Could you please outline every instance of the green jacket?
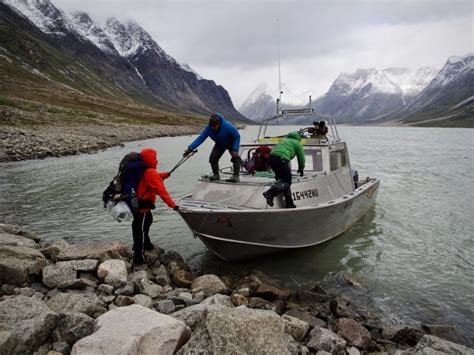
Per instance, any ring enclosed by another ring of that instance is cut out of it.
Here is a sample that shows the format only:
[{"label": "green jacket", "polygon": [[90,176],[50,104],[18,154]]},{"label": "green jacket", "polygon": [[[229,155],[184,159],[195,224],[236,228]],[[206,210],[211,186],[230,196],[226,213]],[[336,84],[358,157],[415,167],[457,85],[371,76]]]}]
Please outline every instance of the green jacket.
[{"label": "green jacket", "polygon": [[303,170],[305,166],[305,162],[304,151],[303,147],[300,142],[301,142],[301,137],[298,132],[292,132],[287,135],[287,137],[279,143],[271,150],[270,155],[278,156],[286,160],[291,161],[296,155],[298,160],[298,170]]}]

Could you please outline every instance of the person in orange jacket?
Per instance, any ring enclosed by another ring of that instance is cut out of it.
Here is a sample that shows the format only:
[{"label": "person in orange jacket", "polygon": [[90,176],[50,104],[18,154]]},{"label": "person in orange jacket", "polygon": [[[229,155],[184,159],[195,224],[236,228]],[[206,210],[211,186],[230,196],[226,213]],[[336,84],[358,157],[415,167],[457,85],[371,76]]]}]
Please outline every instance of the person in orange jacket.
[{"label": "person in orange jacket", "polygon": [[141,179],[138,184],[136,193],[139,203],[139,208],[133,211],[132,233],[133,235],[134,265],[139,265],[144,263],[144,250],[152,250],[154,247],[149,237],[149,230],[153,220],[151,210],[155,208],[155,203],[157,194],[170,208],[173,208],[176,212],[179,208],[169,194],[165,186],[163,181],[171,175],[167,172],[159,172],[156,170],[158,162],[156,149],[148,148],[144,148],[140,153],[146,167]]}]

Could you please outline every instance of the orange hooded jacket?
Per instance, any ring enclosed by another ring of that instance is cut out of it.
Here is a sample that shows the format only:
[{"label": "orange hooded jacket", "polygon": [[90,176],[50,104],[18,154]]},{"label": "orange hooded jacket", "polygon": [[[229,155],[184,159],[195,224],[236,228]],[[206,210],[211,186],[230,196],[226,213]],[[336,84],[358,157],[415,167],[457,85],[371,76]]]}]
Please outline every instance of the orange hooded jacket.
[{"label": "orange hooded jacket", "polygon": [[[149,148],[145,148],[140,153],[146,166],[146,169],[137,187],[137,195],[139,199],[151,200],[154,204],[156,200],[156,195],[159,195],[162,200],[171,208],[174,208],[176,205],[166,189],[163,180],[170,176],[168,172],[159,173],[156,169],[158,163],[156,150]],[[140,207],[139,212],[147,212],[151,209],[141,208]]]}]

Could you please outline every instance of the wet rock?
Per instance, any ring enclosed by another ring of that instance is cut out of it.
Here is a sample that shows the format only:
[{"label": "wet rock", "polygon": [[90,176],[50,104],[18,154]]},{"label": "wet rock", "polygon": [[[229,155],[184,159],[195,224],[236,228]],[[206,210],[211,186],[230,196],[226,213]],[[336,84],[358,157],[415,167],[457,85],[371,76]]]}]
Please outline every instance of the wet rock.
[{"label": "wet rock", "polygon": [[[245,354],[249,353],[256,354],[262,353],[271,354],[290,354],[292,349],[299,347],[290,336],[284,332],[285,327],[282,319],[277,315],[270,311],[249,309],[245,307],[227,308],[224,307],[208,306],[201,319],[200,326],[195,329],[190,339],[178,352],[178,354],[201,353],[212,353],[219,354],[224,353]],[[202,307],[203,305],[192,306],[195,307]]]},{"label": "wet rock", "polygon": [[423,331],[416,327],[408,325],[390,325],[384,327],[382,333],[382,338],[391,340],[396,343],[404,345],[413,346],[417,344],[424,334]]},{"label": "wet rock", "polygon": [[23,227],[17,225],[5,224],[0,224],[0,230],[8,234],[11,234],[21,236],[34,241],[36,242],[40,242],[41,238],[36,234],[23,228]]},{"label": "wet rock", "polygon": [[183,287],[190,288],[193,282],[194,278],[192,274],[188,271],[184,270],[178,270],[173,273],[173,277],[172,280],[175,285],[179,287]]},{"label": "wet rock", "polygon": [[315,317],[310,313],[306,311],[302,311],[295,308],[293,308],[289,310],[284,314],[286,315],[294,317],[306,322],[310,325],[311,328],[316,327],[326,327],[326,323],[322,320],[318,318]]},{"label": "wet rock", "polygon": [[281,318],[283,319],[285,326],[285,331],[286,333],[291,335],[295,341],[301,342],[304,338],[309,329],[309,324],[306,322],[294,317],[286,315],[283,315]]},{"label": "wet rock", "polygon": [[312,351],[326,351],[330,353],[336,353],[344,350],[347,343],[343,338],[331,331],[327,329],[320,327],[316,327],[309,333],[309,341],[307,344],[308,349]]},{"label": "wet rock", "polygon": [[474,349],[470,348],[430,335],[424,335],[419,341],[413,349],[410,349],[410,352],[418,354],[436,354],[439,352],[447,354],[454,354],[461,355],[474,354]]},{"label": "wet rock", "polygon": [[153,300],[149,296],[142,294],[138,294],[133,297],[134,301],[134,304],[137,304],[142,306],[146,308],[153,309]]},{"label": "wet rock", "polygon": [[325,294],[315,292],[307,290],[297,290],[291,294],[291,301],[301,306],[305,306],[313,309],[317,309],[321,304],[329,301],[329,297]]},{"label": "wet rock", "polygon": [[115,259],[109,259],[100,264],[97,270],[98,277],[105,283],[113,286],[114,287],[122,287],[126,284],[128,274],[126,265],[124,261]]},{"label": "wet rock", "polygon": [[[167,267],[173,262],[177,265],[179,269],[188,270],[189,272],[189,269],[187,265],[184,261],[180,254],[174,251],[169,251],[164,254],[160,254],[160,262]],[[174,274],[171,271],[170,274]]]},{"label": "wet rock", "polygon": [[258,297],[271,301],[273,301],[277,299],[287,300],[292,292],[289,289],[285,288],[279,288],[264,284],[260,284],[253,294],[257,297]]},{"label": "wet rock", "polygon": [[96,321],[96,329],[95,333],[78,341],[73,347],[71,354],[76,355],[101,353],[122,355],[129,354],[172,354],[184,344],[189,338],[191,331],[184,323],[170,317],[150,310],[138,305],[131,305],[131,306],[118,308],[108,312],[100,317]]},{"label": "wet rock", "polygon": [[0,354],[8,354],[31,353],[44,343],[55,327],[59,319],[59,315],[47,307],[45,303],[30,297],[20,296],[0,302]]},{"label": "wet rock", "polygon": [[467,342],[465,337],[458,332],[456,326],[447,324],[423,324],[422,329],[427,333],[434,336],[460,344],[466,344]]},{"label": "wet rock", "polygon": [[38,276],[41,274],[41,270],[45,267],[47,263],[45,258],[42,253],[35,249],[19,246],[0,246],[0,283],[2,284],[6,283],[18,286],[22,286],[32,279],[34,276]]},{"label": "wet rock", "polygon": [[86,259],[84,260],[79,260],[60,262],[46,266],[43,270],[43,283],[50,288],[74,288],[83,289],[89,286],[96,286],[96,284],[85,278],[77,278],[78,271],[95,271],[98,264],[97,260],[91,259]]},{"label": "wet rock", "polygon": [[39,246],[35,241],[25,237],[17,235],[5,233],[0,233],[0,245],[7,246],[21,246],[36,249],[40,248],[39,247]]},{"label": "wet rock", "polygon": [[371,340],[371,336],[368,330],[359,323],[352,319],[346,318],[341,318],[336,321],[334,329],[335,332],[343,337],[347,342],[348,346],[354,346],[360,349],[367,349]]},{"label": "wet rock", "polygon": [[87,315],[92,316],[106,312],[105,304],[93,293],[78,294],[68,293],[58,293],[49,300],[48,299],[47,305],[53,310],[59,313],[72,312],[76,312],[83,313]]},{"label": "wet rock", "polygon": [[206,293],[208,295],[223,294],[229,291],[226,286],[221,280],[218,276],[211,274],[207,274],[194,279],[191,286],[191,290],[193,293],[202,292]]},{"label": "wet rock", "polygon": [[346,298],[342,296],[337,296],[332,298],[330,302],[329,307],[333,315],[337,318],[349,318],[361,321],[362,319],[361,317],[352,306],[351,301]]},{"label": "wet rock", "polygon": [[264,309],[270,310],[278,314],[278,315],[282,315],[286,307],[286,303],[284,300],[278,299],[269,303],[264,306]]},{"label": "wet rock", "polygon": [[57,260],[62,261],[86,259],[95,259],[101,262],[110,259],[117,259],[130,258],[131,254],[130,250],[122,244],[117,242],[110,242],[108,243],[94,243],[72,244],[67,245],[59,250],[59,252],[56,256]]},{"label": "wet rock", "polygon": [[257,276],[253,275],[249,275],[240,279],[235,283],[234,288],[235,292],[247,296],[253,295],[258,288],[262,283],[262,282]]}]

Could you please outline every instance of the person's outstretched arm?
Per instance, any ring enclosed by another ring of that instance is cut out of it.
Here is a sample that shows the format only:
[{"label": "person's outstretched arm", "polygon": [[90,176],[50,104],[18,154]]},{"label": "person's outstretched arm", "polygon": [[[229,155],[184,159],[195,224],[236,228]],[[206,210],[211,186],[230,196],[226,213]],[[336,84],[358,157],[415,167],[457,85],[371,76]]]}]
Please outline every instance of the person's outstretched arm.
[{"label": "person's outstretched arm", "polygon": [[209,131],[210,129],[209,125],[207,125],[198,137],[188,146],[188,150],[193,151],[205,141],[209,135]]},{"label": "person's outstretched arm", "polygon": [[[157,195],[171,208],[174,208],[176,205],[174,201],[169,194],[166,188],[160,175],[156,170],[152,169],[147,169],[144,176],[145,180],[150,187],[150,188],[154,190]],[[166,174],[168,173],[163,173]]]}]

